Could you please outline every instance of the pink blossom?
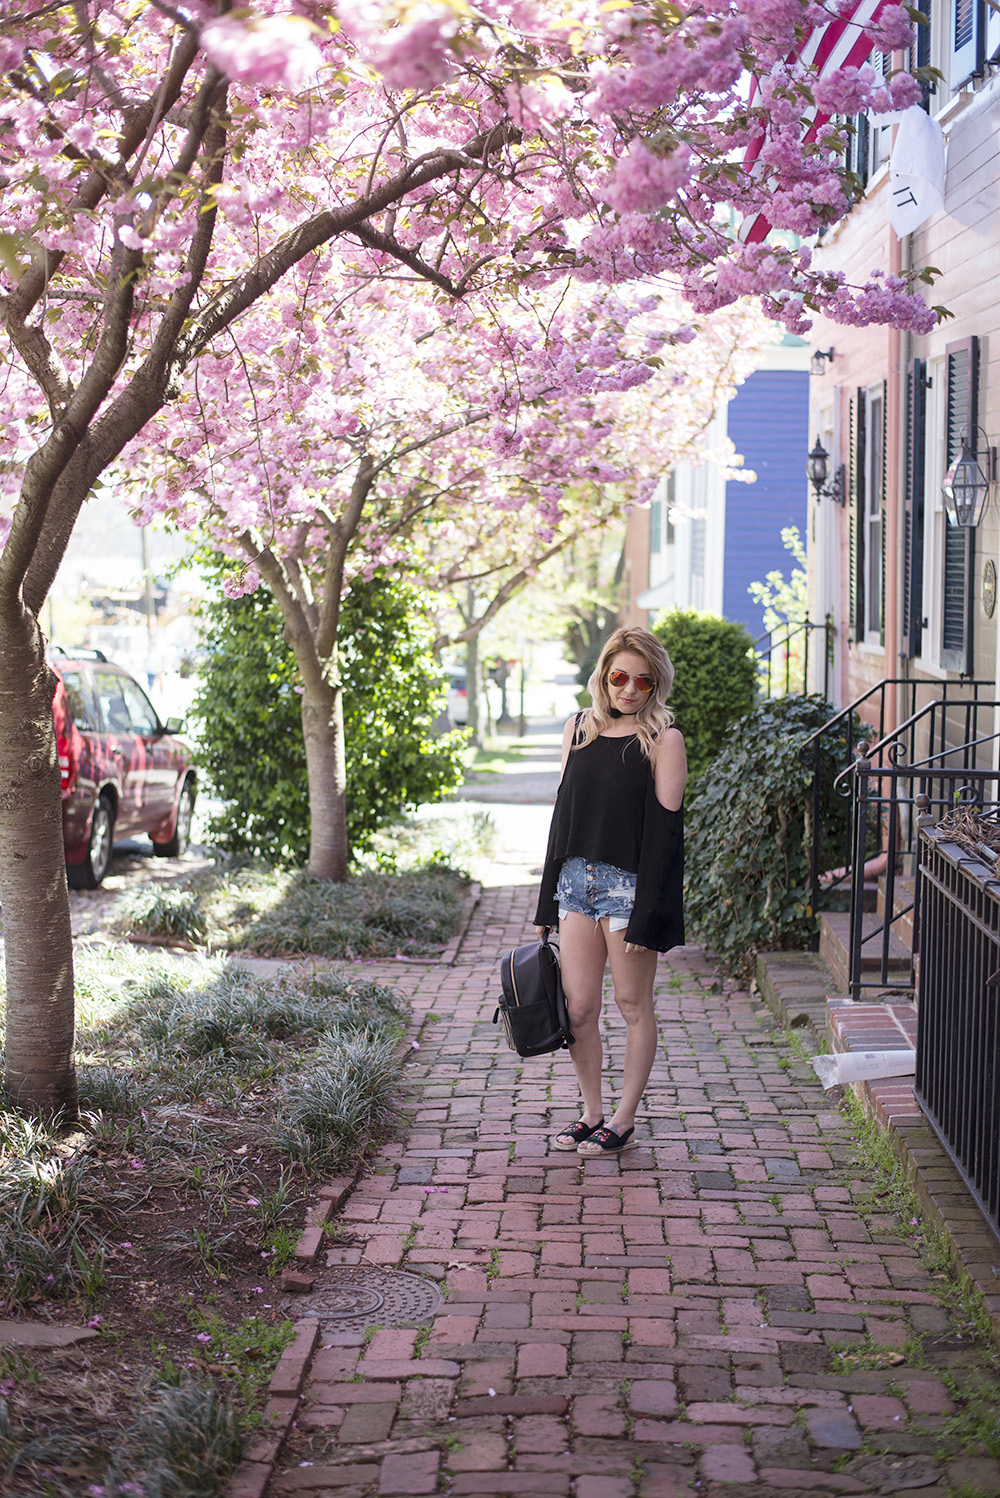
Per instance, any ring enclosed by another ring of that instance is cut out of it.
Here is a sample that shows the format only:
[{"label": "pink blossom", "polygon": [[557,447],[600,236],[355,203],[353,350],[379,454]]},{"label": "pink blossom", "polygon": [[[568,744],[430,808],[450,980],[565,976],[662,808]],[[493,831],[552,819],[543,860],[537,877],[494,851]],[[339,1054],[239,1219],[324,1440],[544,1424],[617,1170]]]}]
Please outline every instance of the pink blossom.
[{"label": "pink blossom", "polygon": [[236,599],[254,592],[260,586],[261,580],[259,571],[251,564],[247,564],[236,573],[228,575],[223,581],[223,592],[227,598]]},{"label": "pink blossom", "polygon": [[691,174],[689,149],[681,144],[668,156],[655,155],[642,140],[635,139],[630,145],[626,154],[618,164],[611,180],[604,188],[605,200],[620,213],[649,212],[668,203],[689,180]]},{"label": "pink blossom", "polygon": [[312,28],[304,17],[292,15],[276,16],[251,16],[244,21],[227,16],[211,21],[201,29],[201,42],[206,54],[219,71],[234,79],[267,88],[282,87],[295,94],[312,87],[324,59],[312,38]]},{"label": "pink blossom", "polygon": [[900,5],[886,5],[879,13],[876,20],[869,25],[868,30],[879,50],[886,52],[908,50],[914,43],[916,38],[914,26],[904,6]]}]

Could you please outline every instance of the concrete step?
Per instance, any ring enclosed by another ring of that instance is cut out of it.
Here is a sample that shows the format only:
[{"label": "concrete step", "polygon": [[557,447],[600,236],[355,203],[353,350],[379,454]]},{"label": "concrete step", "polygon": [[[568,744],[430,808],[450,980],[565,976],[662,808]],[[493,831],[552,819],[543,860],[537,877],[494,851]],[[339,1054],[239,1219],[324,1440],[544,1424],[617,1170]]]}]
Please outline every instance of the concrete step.
[{"label": "concrete step", "polygon": [[[849,986],[849,954],[850,912],[825,913],[820,919],[820,954],[830,971],[837,991],[846,992]],[[900,939],[895,930],[890,932],[888,945],[889,965],[886,987],[890,988],[909,985],[911,949]],[[882,938],[874,935],[862,948],[862,977],[869,980],[879,971],[881,963]],[[862,937],[870,936],[882,923],[881,917],[875,913],[867,913],[863,916]]]}]

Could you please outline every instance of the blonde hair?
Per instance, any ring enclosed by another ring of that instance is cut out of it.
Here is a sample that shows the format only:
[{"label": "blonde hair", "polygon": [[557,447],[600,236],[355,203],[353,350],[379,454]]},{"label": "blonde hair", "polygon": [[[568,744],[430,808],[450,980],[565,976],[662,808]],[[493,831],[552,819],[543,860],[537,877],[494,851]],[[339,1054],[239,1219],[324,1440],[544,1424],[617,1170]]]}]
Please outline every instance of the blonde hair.
[{"label": "blonde hair", "polygon": [[674,671],[664,646],[658,638],[646,629],[625,627],[615,630],[605,643],[596,666],[587,683],[587,689],[591,696],[592,706],[584,710],[574,742],[574,747],[582,747],[591,742],[613,722],[608,684],[611,662],[617,654],[628,651],[641,655],[655,684],[634,717],[636,733],[643,755],[650,757],[658,736],[673,723],[673,716],[665,705],[673,683]]}]

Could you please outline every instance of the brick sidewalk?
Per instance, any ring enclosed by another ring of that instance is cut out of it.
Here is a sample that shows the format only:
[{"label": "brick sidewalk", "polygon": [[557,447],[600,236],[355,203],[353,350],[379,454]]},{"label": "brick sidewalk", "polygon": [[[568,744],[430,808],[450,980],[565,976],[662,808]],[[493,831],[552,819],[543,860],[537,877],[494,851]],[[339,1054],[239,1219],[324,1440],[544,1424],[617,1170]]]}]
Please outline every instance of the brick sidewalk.
[{"label": "brick sidewalk", "polygon": [[[786,1050],[765,1007],[722,984],[698,948],[680,948],[660,961],[657,1005],[663,1046],[637,1127],[638,1146],[616,1159],[586,1162],[547,1149],[548,1137],[578,1116],[572,1071],[566,1055],[522,1062],[502,1045],[492,1024],[498,955],[529,933],[531,888],[487,889],[453,967],[386,968],[383,975],[411,992],[421,1040],[409,1070],[414,1097],[408,1138],[386,1148],[341,1213],[358,1245],[331,1250],[329,1262],[405,1268],[437,1281],[446,1299],[428,1328],[321,1333],[295,1426],[268,1489],[269,1498],[438,1494],[586,1498],[782,1498],[829,1493],[951,1495],[1000,1493],[1000,1463],[952,1449],[937,1457],[944,1420],[954,1412],[948,1384],[976,1361],[941,1305],[913,1242],[892,1236],[890,1219],[862,1215],[855,1203],[866,1187],[852,1176],[850,1130],[828,1103],[807,1063]],[[610,1014],[606,1035],[620,1063],[624,1027]]]}]

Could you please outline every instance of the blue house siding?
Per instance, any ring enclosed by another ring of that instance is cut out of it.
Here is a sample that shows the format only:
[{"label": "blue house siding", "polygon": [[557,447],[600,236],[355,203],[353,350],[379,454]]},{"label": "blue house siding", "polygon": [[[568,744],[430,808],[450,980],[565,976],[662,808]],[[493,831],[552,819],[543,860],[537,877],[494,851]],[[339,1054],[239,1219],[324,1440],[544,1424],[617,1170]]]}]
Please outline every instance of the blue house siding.
[{"label": "blue house siding", "polygon": [[805,541],[808,503],[805,461],[810,444],[808,438],[808,375],[803,371],[760,370],[748,377],[728,406],[728,434],[747,468],[756,472],[756,483],[729,482],[726,487],[725,568],[722,609],[726,618],[745,624],[755,639],[764,631],[762,611],[747,592],[750,583],[764,578],[767,572],[778,568],[787,577],[794,563],[779,538],[783,526],[796,525]]}]

